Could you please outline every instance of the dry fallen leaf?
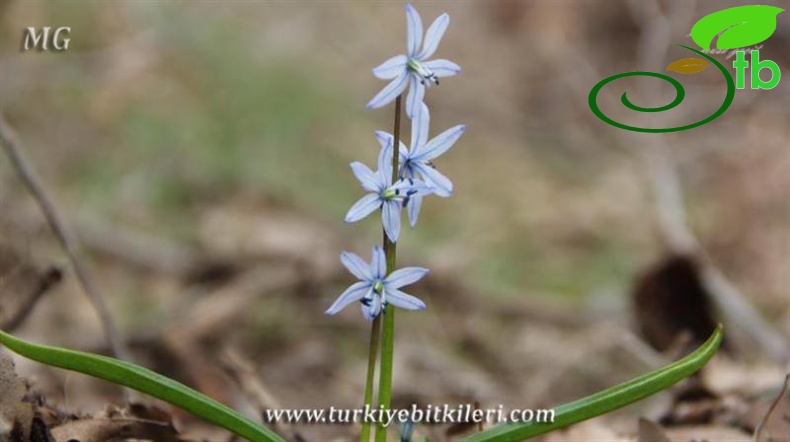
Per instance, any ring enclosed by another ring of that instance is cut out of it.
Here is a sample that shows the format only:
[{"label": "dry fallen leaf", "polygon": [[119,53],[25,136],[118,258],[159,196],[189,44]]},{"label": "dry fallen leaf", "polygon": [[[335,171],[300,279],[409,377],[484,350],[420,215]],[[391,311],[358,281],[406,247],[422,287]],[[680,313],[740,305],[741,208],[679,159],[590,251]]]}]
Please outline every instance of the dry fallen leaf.
[{"label": "dry fallen leaf", "polygon": [[32,422],[30,434],[30,442],[57,442],[52,436],[46,423],[40,418],[37,415]]},{"label": "dry fallen leaf", "polygon": [[640,418],[638,428],[638,442],[670,442],[664,430],[659,424],[644,418]]},{"label": "dry fallen leaf", "polygon": [[24,401],[26,389],[24,384],[15,372],[13,359],[0,347],[0,394],[0,430],[0,442],[5,442],[17,440],[28,440],[30,432],[30,424],[33,418],[32,404]]},{"label": "dry fallen leaf", "polygon": [[785,381],[781,390],[777,397],[770,407],[767,413],[755,432],[754,442],[767,442],[778,441],[790,434],[790,375],[786,375]]},{"label": "dry fallen leaf", "polygon": [[677,72],[683,74],[694,74],[700,72],[706,68],[709,64],[708,62],[702,59],[698,58],[685,58],[671,63],[667,66],[666,70]]},{"label": "dry fallen leaf", "polygon": [[666,433],[670,442],[708,441],[731,442],[751,442],[751,437],[743,431],[733,427],[712,425],[700,425],[696,426],[687,426],[667,429]]},{"label": "dry fallen leaf", "polygon": [[112,440],[136,439],[151,440],[162,442],[179,442],[178,433],[173,426],[167,423],[136,419],[124,418],[107,419],[102,417],[93,419],[75,420],[51,429],[52,435],[57,442],[77,441],[82,442],[104,442]]},{"label": "dry fallen leaf", "polygon": [[545,436],[544,442],[565,442],[572,441],[585,442],[589,441],[628,442],[629,438],[618,434],[607,425],[605,418],[599,418],[588,420],[559,431],[552,432]]}]

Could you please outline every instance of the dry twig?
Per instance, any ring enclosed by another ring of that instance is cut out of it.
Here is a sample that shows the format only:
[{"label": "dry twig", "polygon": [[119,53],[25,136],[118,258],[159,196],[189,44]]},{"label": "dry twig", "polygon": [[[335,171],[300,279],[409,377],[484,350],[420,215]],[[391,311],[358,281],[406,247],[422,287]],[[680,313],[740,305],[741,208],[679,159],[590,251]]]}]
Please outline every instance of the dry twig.
[{"label": "dry twig", "polygon": [[[149,272],[171,274],[177,277],[184,277],[205,261],[210,261],[210,257],[201,256],[199,252],[170,241],[163,237],[149,235],[126,226],[112,225],[98,219],[78,217],[72,221],[72,228],[84,249],[97,254],[106,255],[133,267]],[[20,204],[7,210],[0,212],[0,221],[27,235],[35,235],[45,223]]]},{"label": "dry twig", "polygon": [[[282,408],[280,403],[265,385],[249,360],[242,356],[240,352],[233,348],[226,348],[219,360],[221,367],[243,393],[246,398],[262,417],[266,409],[276,410]],[[287,434],[288,440],[297,441],[304,440],[297,430],[287,422],[263,422],[271,425],[273,430],[281,434]]]},{"label": "dry twig", "polygon": [[97,313],[105,335],[108,341],[113,355],[120,358],[128,359],[128,351],[119,336],[112,317],[102,295],[98,290],[89,274],[86,266],[79,257],[79,246],[75,237],[59,215],[41,180],[33,170],[28,161],[25,160],[21,143],[15,132],[2,115],[0,115],[0,142],[3,146],[14,168],[40,207],[52,231],[58,239],[66,254],[84,291],[88,296]]},{"label": "dry twig", "polygon": [[38,302],[49,290],[60,282],[62,278],[62,271],[56,267],[52,267],[39,277],[39,280],[32,293],[28,295],[24,302],[10,318],[0,324],[0,329],[7,331],[12,331],[21,326],[33,310],[35,306]]}]

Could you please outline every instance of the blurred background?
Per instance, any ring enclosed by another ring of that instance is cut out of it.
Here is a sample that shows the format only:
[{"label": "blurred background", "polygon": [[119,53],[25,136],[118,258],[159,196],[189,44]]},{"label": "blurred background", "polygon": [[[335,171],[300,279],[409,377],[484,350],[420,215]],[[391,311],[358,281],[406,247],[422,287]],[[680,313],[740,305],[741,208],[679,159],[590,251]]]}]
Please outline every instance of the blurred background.
[{"label": "blurred background", "polygon": [[[82,244],[88,265],[137,361],[169,374],[239,408],[254,413],[255,403],[227,375],[245,364],[282,407],[358,407],[363,394],[369,327],[354,306],[331,318],[322,313],[353,279],[338,263],[341,249],[367,256],[382,234],[376,217],[347,226],[342,217],[363,192],[347,165],[356,160],[374,166],[379,147],[372,132],[392,129],[392,106],[368,112],[364,104],[386,84],[371,75],[370,69],[405,50],[405,16],[402,2],[323,1],[265,2],[38,1],[0,0],[0,109],[22,139],[26,155]],[[467,133],[436,165],[456,185],[454,197],[426,199],[417,229],[405,229],[397,251],[399,264],[431,267],[430,277],[408,290],[429,304],[425,313],[397,313],[395,404],[479,402],[484,406],[545,407],[581,396],[660,365],[679,327],[666,312],[702,304],[689,320],[704,324],[728,318],[706,302],[662,297],[661,267],[669,257],[694,250],[687,262],[716,267],[781,337],[790,334],[788,291],[790,152],[790,79],[771,90],[738,90],[731,108],[717,120],[694,130],[662,135],[627,133],[603,123],[590,112],[586,94],[604,77],[631,70],[663,71],[670,62],[693,55],[673,43],[692,45],[688,30],[698,18],[739,2],[537,1],[415,2],[426,27],[444,11],[452,20],[436,55],[459,63],[464,72],[430,90],[431,137],[456,124],[468,124]],[[32,340],[94,351],[108,351],[98,320],[35,203],[7,160],[0,161],[0,313],[9,318],[48,271],[63,270],[63,279],[39,300],[16,333]],[[615,98],[625,90],[637,105],[661,105],[674,98],[674,89],[653,79],[620,80],[603,90],[615,99],[601,104],[615,119],[654,127],[684,124],[704,118],[718,108],[727,88],[714,68],[679,77],[688,92],[685,102],[668,117],[628,114]],[[17,359],[18,369],[51,402],[74,412],[92,413],[122,398],[115,387]],[[748,382],[779,383],[782,366],[749,337],[748,326],[732,325],[736,361],[727,373],[769,372]],[[27,26],[71,26],[70,47],[66,52],[20,51],[23,29]],[[790,15],[784,13],[759,54],[790,73]],[[621,432],[633,431],[637,412],[659,415],[668,408],[660,398],[626,410]],[[300,430],[307,440],[353,435],[355,427],[307,427]],[[455,429],[429,428],[420,430],[440,441]],[[222,433],[193,424],[205,438],[224,441]],[[731,69],[732,58],[723,53],[715,58]],[[655,87],[653,97],[638,92]]]}]

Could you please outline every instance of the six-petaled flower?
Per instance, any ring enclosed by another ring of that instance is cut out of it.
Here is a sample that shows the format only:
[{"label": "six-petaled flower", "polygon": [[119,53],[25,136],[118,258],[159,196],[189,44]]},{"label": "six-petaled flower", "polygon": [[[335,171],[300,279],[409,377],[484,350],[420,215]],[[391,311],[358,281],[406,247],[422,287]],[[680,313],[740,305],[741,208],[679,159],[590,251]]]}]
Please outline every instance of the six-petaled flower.
[{"label": "six-petaled flower", "polygon": [[[433,161],[438,157],[451,148],[466,130],[466,125],[457,125],[445,131],[428,142],[430,119],[430,114],[426,105],[422,104],[416,116],[412,121],[411,146],[407,149],[404,143],[400,142],[399,151],[399,161],[400,167],[399,176],[403,179],[412,179],[422,182],[432,190],[437,196],[446,197],[451,196],[453,189],[452,182],[435,168]],[[407,206],[410,223],[413,227],[416,223],[421,206],[423,194],[413,196]],[[383,146],[392,144],[393,138],[391,134],[378,130],[375,135]]]},{"label": "six-petaled flower", "polygon": [[392,142],[387,145],[383,145],[378,160],[378,169],[375,173],[365,165],[359,162],[350,163],[351,169],[365,190],[369,192],[355,203],[349,210],[345,218],[345,222],[355,222],[364,218],[377,209],[381,208],[383,227],[390,241],[397,242],[399,236],[401,224],[400,213],[402,206],[407,206],[412,198],[429,193],[430,189],[422,183],[413,179],[399,179],[392,183]]},{"label": "six-petaled flower", "polygon": [[373,69],[373,74],[378,78],[392,81],[368,103],[367,108],[379,108],[391,102],[409,86],[409,90],[406,101],[406,112],[410,119],[418,112],[424,98],[426,88],[434,84],[438,86],[440,78],[454,76],[461,72],[461,68],[456,64],[445,59],[427,60],[435,52],[450,21],[449,15],[445,13],[439,16],[428,29],[423,40],[423,30],[421,18],[417,10],[410,4],[406,4],[407,20],[407,54],[393,57]]},{"label": "six-petaled flower", "polygon": [[341,253],[341,263],[360,281],[353,284],[343,292],[326,312],[327,316],[335,314],[350,304],[356,301],[360,302],[363,315],[367,320],[371,321],[384,311],[385,307],[389,304],[409,310],[423,310],[427,306],[419,299],[398,289],[402,287],[413,283],[419,280],[428,273],[428,269],[416,267],[408,267],[386,274],[386,255],[380,246],[374,246],[372,259],[369,264],[355,254],[346,252]]}]

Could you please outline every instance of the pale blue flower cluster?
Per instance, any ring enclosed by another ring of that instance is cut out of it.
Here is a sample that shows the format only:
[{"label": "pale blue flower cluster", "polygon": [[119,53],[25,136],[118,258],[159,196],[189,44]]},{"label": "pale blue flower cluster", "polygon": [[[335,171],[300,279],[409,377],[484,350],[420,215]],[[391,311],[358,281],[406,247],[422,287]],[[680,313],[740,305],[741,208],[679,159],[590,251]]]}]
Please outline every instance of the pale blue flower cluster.
[{"label": "pale blue flower cluster", "polygon": [[[448,198],[453,192],[452,182],[435,168],[433,161],[451,148],[466,130],[466,125],[457,125],[429,140],[430,113],[423,101],[426,89],[439,83],[439,79],[460,73],[460,66],[446,60],[427,60],[436,50],[450,20],[446,13],[438,17],[428,29],[423,40],[422,20],[416,9],[410,3],[406,6],[407,24],[407,54],[395,56],[372,70],[376,78],[393,80],[368,103],[367,108],[379,108],[393,101],[409,87],[405,109],[411,121],[411,143],[408,149],[402,141],[398,145],[399,167],[393,183],[393,162],[394,136],[381,130],[374,133],[381,146],[376,172],[360,162],[351,163],[351,169],[367,193],[352,206],[345,217],[346,222],[357,222],[377,210],[381,211],[383,229],[390,242],[397,243],[400,234],[402,209],[406,209],[410,225],[415,227],[424,197],[432,194]],[[376,245],[370,265],[354,253],[341,253],[341,262],[359,281],[345,290],[325,313],[333,315],[355,301],[360,301],[365,319],[372,320],[382,313],[387,304],[410,310],[422,310],[426,306],[420,299],[399,290],[403,286],[414,283],[428,273],[427,268],[409,267],[394,271],[387,275],[385,251]]]}]

